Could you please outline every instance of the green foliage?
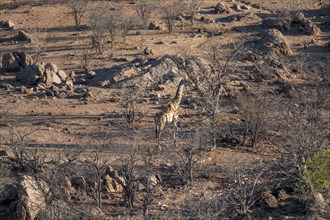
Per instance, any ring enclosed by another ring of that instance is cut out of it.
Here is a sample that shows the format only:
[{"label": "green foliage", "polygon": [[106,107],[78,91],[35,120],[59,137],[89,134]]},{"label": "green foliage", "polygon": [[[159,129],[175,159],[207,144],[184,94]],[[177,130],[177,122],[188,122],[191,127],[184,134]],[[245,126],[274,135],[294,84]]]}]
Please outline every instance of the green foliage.
[{"label": "green foliage", "polygon": [[306,163],[307,167],[307,169],[304,173],[304,175],[310,179],[312,186],[313,187],[315,191],[321,192],[328,191],[330,190],[330,148],[326,148],[328,149],[322,149],[315,155],[311,158],[311,160]]}]

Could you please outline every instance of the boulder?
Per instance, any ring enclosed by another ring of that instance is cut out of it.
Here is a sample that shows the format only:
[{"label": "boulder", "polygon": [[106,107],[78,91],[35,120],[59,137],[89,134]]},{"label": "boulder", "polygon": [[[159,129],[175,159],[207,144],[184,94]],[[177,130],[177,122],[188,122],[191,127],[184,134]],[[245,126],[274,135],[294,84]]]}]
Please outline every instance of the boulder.
[{"label": "boulder", "polygon": [[25,41],[29,43],[32,43],[33,41],[33,39],[31,35],[22,30],[20,31],[19,31],[17,36],[17,40],[21,41]]},{"label": "boulder", "polygon": [[231,11],[227,4],[225,3],[219,2],[219,4],[218,2],[214,8],[215,13],[219,14],[226,13],[230,13]]},{"label": "boulder", "polygon": [[40,79],[41,77],[41,72],[43,67],[39,65],[33,64],[34,65],[29,65],[19,71],[16,76],[16,80],[21,82],[25,84],[32,85],[36,84]]},{"label": "boulder", "polygon": [[275,29],[270,29],[264,31],[258,45],[259,49],[263,52],[267,54],[273,54],[278,56],[283,55],[291,55],[292,51],[288,43],[285,38],[279,30]]},{"label": "boulder", "polygon": [[22,51],[15,51],[11,53],[5,53],[2,58],[2,66],[4,70],[10,72],[14,72],[18,71],[23,68],[24,68],[28,65],[32,64],[32,58],[24,52]]},{"label": "boulder", "polygon": [[33,177],[25,175],[23,176],[22,176],[17,186],[18,196],[17,210],[16,211],[19,218],[19,219],[30,220],[34,220],[37,215],[39,211],[46,208],[46,203],[44,193],[48,193],[49,189],[46,183],[42,181],[36,181]]}]

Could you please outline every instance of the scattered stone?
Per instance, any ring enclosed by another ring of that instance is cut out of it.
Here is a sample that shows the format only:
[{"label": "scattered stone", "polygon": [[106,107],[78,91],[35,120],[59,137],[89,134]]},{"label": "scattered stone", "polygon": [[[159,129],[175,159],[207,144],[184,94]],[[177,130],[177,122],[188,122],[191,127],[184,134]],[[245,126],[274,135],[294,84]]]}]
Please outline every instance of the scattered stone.
[{"label": "scattered stone", "polygon": [[320,35],[321,31],[319,27],[310,21],[306,21],[302,23],[303,31],[305,34],[310,35]]},{"label": "scattered stone", "polygon": [[162,30],[163,29],[162,26],[155,21],[151,21],[149,24],[148,29],[153,30]]},{"label": "scattered stone", "polygon": [[18,32],[17,39],[20,41],[25,41],[29,43],[32,43],[33,41],[33,39],[31,35],[22,30]]},{"label": "scattered stone", "polygon": [[75,75],[76,76],[74,71],[71,71],[68,75],[69,78],[74,79]]},{"label": "scattered stone", "polygon": [[47,95],[45,96],[53,97],[54,95],[54,94],[50,89],[46,89],[45,94]]},{"label": "scattered stone", "polygon": [[277,201],[275,197],[271,192],[269,189],[268,191],[266,191],[262,193],[262,197],[266,204],[271,208],[276,208],[278,205]]},{"label": "scattered stone", "polygon": [[91,71],[91,70],[87,72],[87,78],[92,79],[96,74],[96,72],[95,71]]},{"label": "scattered stone", "polygon": [[218,2],[220,3],[216,3],[218,4],[214,7],[215,13],[219,14],[226,13],[230,13],[231,11],[227,4],[226,3]]},{"label": "scattered stone", "polygon": [[59,70],[57,73],[58,77],[59,76],[62,81],[65,81],[68,77],[66,73],[62,70]]},{"label": "scattered stone", "polygon": [[239,21],[243,21],[248,22],[258,23],[262,21],[263,19],[254,13],[249,13],[239,16]]},{"label": "scattered stone", "polygon": [[15,28],[15,23],[13,21],[10,20],[6,21],[0,22],[0,26],[1,28],[5,28],[10,30],[14,30]]},{"label": "scattered stone", "polygon": [[68,97],[67,93],[63,91],[59,92],[59,94],[57,96],[57,98],[62,99],[64,99]]},{"label": "scattered stone", "polygon": [[5,86],[7,91],[10,91],[14,89],[14,87],[10,84],[6,84]]},{"label": "scattered stone", "polygon": [[23,86],[21,88],[21,92],[25,94],[33,94],[34,88],[27,88]]},{"label": "scattered stone", "polygon": [[286,200],[289,196],[286,192],[285,190],[281,189],[278,194],[278,200],[282,201]]},{"label": "scattered stone", "polygon": [[246,10],[250,10],[252,8],[250,6],[246,5],[241,5],[241,9]]},{"label": "scattered stone", "polygon": [[87,91],[89,92],[85,93],[84,97],[87,98],[92,98],[93,97],[93,93],[91,91]]},{"label": "scattered stone", "polygon": [[147,188],[149,187],[154,188],[154,187],[162,182],[161,177],[158,175],[151,175],[147,177],[143,177],[139,178],[139,180],[142,184],[143,186]]},{"label": "scattered stone", "polygon": [[154,54],[151,48],[150,47],[146,47],[143,52],[145,55],[154,55]]},{"label": "scattered stone", "polygon": [[234,10],[239,12],[243,10],[242,9],[240,5],[236,4],[233,6],[233,8]]},{"label": "scattered stone", "polygon": [[292,18],[292,22],[299,23],[301,23],[305,21],[306,19],[304,13],[300,12],[297,12],[293,14]]},{"label": "scattered stone", "polygon": [[72,88],[74,87],[73,82],[74,81],[70,78],[67,78],[65,81],[65,85],[66,85]]},{"label": "scattered stone", "polygon": [[93,207],[90,212],[92,219],[102,220],[106,219],[106,216],[102,210],[98,207]]}]

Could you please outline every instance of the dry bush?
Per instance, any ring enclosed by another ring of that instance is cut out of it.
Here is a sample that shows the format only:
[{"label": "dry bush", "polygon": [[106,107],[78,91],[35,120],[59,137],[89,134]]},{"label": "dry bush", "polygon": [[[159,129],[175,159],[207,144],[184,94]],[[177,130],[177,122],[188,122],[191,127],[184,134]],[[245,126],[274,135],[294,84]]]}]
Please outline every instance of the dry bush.
[{"label": "dry bush", "polygon": [[[181,137],[180,135],[173,135],[171,140],[167,141],[164,147],[164,157],[172,163],[179,178],[179,182],[183,184],[187,184],[191,185],[194,183],[195,177],[199,169],[199,161],[201,160],[201,156],[208,150],[206,143],[207,141],[207,132],[201,128],[199,129],[192,129],[188,131],[184,131],[186,137]],[[186,138],[189,140],[187,142]]]},{"label": "dry bush", "polygon": [[[324,132],[326,128],[321,114],[324,103],[325,100],[320,99],[320,97],[317,91],[311,88],[309,91],[297,90],[292,99],[284,99],[282,106],[285,106],[282,111],[283,111],[282,127],[285,132],[285,138],[286,142],[285,149],[287,153],[282,159],[286,161],[282,163],[286,168],[284,169],[288,174],[292,178],[297,182],[305,181],[302,176],[306,168],[306,164],[317,151],[324,146],[325,142],[324,136]],[[303,190],[311,191],[310,186],[309,186]]]},{"label": "dry bush", "polygon": [[265,95],[258,94],[256,95],[244,94],[239,97],[241,118],[241,122],[243,129],[243,133],[242,144],[246,144],[247,139],[251,139],[251,146],[257,147],[258,142],[265,136],[267,131],[269,127],[270,113],[273,107],[269,97]]},{"label": "dry bush", "polygon": [[116,43],[125,43],[129,31],[134,27],[135,23],[133,18],[127,15],[123,12],[119,10],[112,10],[109,8],[96,8],[90,17],[90,21],[92,28],[92,36],[91,34],[92,47],[99,53],[103,53],[105,49],[109,49],[112,56],[114,54]]},{"label": "dry bush", "polygon": [[173,33],[175,30],[175,25],[177,21],[177,19],[181,12],[182,13],[183,13],[185,9],[185,3],[181,1],[173,1],[173,2],[166,4],[162,6],[163,17],[162,18],[166,25],[167,29],[169,33]]},{"label": "dry bush", "polygon": [[134,9],[136,13],[143,23],[144,26],[147,27],[149,20],[151,16],[155,11],[159,5],[160,4],[156,1],[152,0],[136,0],[135,2]]}]

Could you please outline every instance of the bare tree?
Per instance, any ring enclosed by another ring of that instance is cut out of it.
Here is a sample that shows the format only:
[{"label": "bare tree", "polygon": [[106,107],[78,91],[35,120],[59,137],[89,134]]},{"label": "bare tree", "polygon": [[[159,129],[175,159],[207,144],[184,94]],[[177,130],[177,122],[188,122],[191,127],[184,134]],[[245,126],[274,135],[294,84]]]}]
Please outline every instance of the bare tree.
[{"label": "bare tree", "polygon": [[193,58],[185,58],[177,60],[178,68],[182,74],[186,76],[193,91],[198,94],[198,104],[204,108],[207,112],[208,117],[207,118],[210,124],[211,134],[212,149],[216,148],[217,132],[217,124],[219,112],[220,98],[222,93],[223,85],[229,80],[229,76],[235,72],[237,68],[237,64],[235,61],[241,48],[241,41],[240,43],[228,45],[231,49],[224,52],[226,48],[212,45],[209,49],[210,53],[206,56],[206,60]]},{"label": "bare tree", "polygon": [[157,8],[157,4],[155,1],[149,0],[136,0],[134,8],[135,11],[145,26],[147,26],[150,18],[152,14],[155,10]]},{"label": "bare tree", "polygon": [[96,184],[94,185],[93,183],[90,187],[92,188],[90,190],[94,199],[95,200],[98,207],[102,207],[102,177],[104,174],[108,164],[108,159],[103,159],[102,156],[103,150],[102,148],[98,148],[91,152],[89,154],[84,162],[84,165],[88,168],[86,169],[90,172],[89,175],[94,183]]},{"label": "bare tree", "polygon": [[75,25],[78,29],[81,25],[82,19],[85,17],[89,8],[89,5],[88,0],[68,0],[66,3],[70,9],[71,10],[70,13],[73,17],[74,19]]},{"label": "bare tree", "polygon": [[139,97],[141,97],[142,89],[134,86],[135,87],[132,87],[128,88],[126,96],[127,96],[125,101],[126,101],[125,105],[124,105],[126,109],[125,108],[125,113],[126,119],[129,124],[133,124],[135,122],[136,116],[136,102]]},{"label": "bare tree", "polygon": [[179,14],[183,12],[185,7],[185,6],[184,2],[176,0],[168,4],[163,5],[162,8],[163,15],[162,19],[163,19],[167,27],[167,29],[169,33],[173,33],[175,30],[175,24],[177,20]]}]

